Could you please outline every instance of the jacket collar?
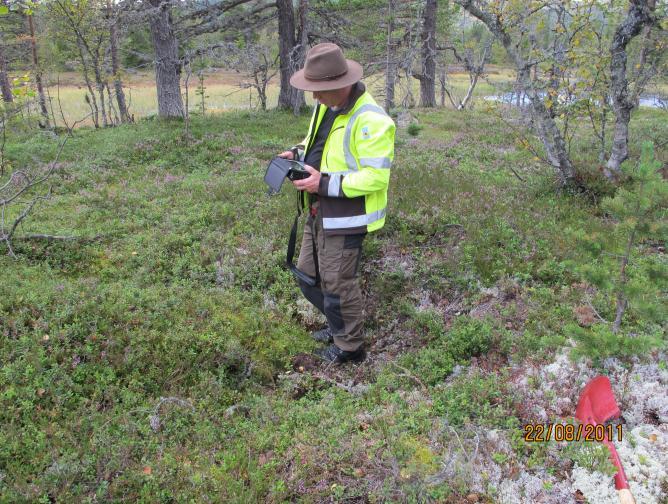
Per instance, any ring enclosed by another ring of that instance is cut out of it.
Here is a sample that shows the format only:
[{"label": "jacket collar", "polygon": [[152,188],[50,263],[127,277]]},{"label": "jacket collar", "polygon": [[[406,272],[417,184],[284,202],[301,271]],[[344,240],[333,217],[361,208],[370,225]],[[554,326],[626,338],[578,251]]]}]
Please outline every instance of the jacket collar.
[{"label": "jacket collar", "polygon": [[340,114],[348,114],[352,109],[357,101],[366,91],[365,86],[361,81],[356,82],[352,88],[351,93],[346,104],[342,109],[337,112]]}]

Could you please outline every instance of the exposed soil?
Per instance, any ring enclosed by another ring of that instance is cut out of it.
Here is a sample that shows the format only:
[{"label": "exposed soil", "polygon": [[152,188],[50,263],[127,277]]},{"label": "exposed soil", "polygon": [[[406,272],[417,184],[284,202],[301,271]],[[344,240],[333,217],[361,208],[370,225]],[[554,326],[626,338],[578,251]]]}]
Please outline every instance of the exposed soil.
[{"label": "exposed soil", "polygon": [[[668,476],[662,467],[668,467],[668,399],[668,372],[660,370],[656,364],[635,364],[631,371],[613,358],[606,361],[604,370],[595,370],[588,361],[572,362],[567,349],[550,363],[528,359],[515,363],[508,354],[494,348],[485,354],[472,358],[469,366],[458,370],[453,376],[463,373],[505,374],[504,390],[512,399],[512,414],[519,419],[521,425],[572,421],[581,390],[586,382],[600,373],[609,375],[623,416],[615,422],[622,424],[626,434],[623,442],[618,444],[637,502],[658,504],[668,499]],[[293,386],[298,398],[311,390],[337,386],[355,395],[364,393],[375,380],[379,370],[408,352],[414,351],[428,343],[428,336],[413,329],[401,314],[383,319],[382,296],[369,290],[376,283],[378,271],[401,272],[406,276],[408,289],[396,294],[412,300],[418,310],[431,310],[442,314],[445,327],[449,327],[456,316],[465,313],[479,320],[492,319],[509,332],[521,335],[530,313],[530,298],[520,285],[508,280],[465,297],[459,292],[438,293],[423,289],[413,276],[417,266],[412,252],[394,244],[386,244],[376,257],[365,261],[363,277],[366,298],[368,357],[363,364],[330,365],[309,354],[298,354],[293,360]],[[567,503],[612,504],[617,501],[612,478],[583,468],[563,454],[566,443],[546,445],[543,465],[528,467],[512,445],[513,433],[509,430],[489,430],[471,425],[464,428],[445,430],[441,438],[432,440],[434,450],[449,454],[441,471],[429,478],[431,483],[464,481],[466,490],[450,496],[445,503],[498,502],[512,504]],[[326,486],[340,484],[361,491],[353,502],[367,502],[367,492],[387,484],[388,479],[402,480],[396,462],[371,457],[355,462],[356,477],[349,479],[341,474],[318,473],[318,481],[296,481],[291,484],[296,497],[313,496]],[[432,404],[428,392],[417,380],[415,390],[404,392],[409,403]],[[445,243],[426,243],[435,247],[433,260],[455,253],[459,239],[452,239]],[[587,306],[574,308],[573,319],[584,327],[599,321]],[[376,420],[369,414],[359,413],[360,430],[364,430]],[[576,283],[572,288],[591,297],[591,286]],[[325,467],[328,454],[319,449],[308,458],[319,457]],[[657,355],[652,360],[657,363],[666,358]],[[494,500],[487,492],[494,488]],[[429,252],[421,260],[430,261]]]},{"label": "exposed soil", "polygon": [[[617,500],[612,478],[580,467],[562,454],[565,443],[549,445],[544,467],[527,467],[517,456],[511,445],[511,432],[500,430],[489,431],[472,426],[454,431],[447,437],[451,462],[431,478],[435,481],[466,481],[468,490],[445,501],[454,503],[497,502],[512,504],[564,503],[614,504]],[[607,359],[603,373],[609,374],[623,417],[616,421],[624,426],[624,441],[617,444],[637,502],[660,504],[668,497],[668,448],[668,372],[660,370],[656,364],[636,364],[630,371],[614,359]],[[503,369],[508,371],[506,386],[513,399],[513,413],[523,425],[550,422],[567,422],[573,418],[579,395],[585,383],[602,371],[593,369],[588,362],[573,363],[566,353],[559,354],[553,363],[526,361],[513,365],[503,353],[493,349],[486,354],[473,358],[466,371],[494,375]],[[364,393],[375,378],[379,369],[399,356],[424,344],[424,336],[408,330],[400,318],[389,322],[374,320],[378,325],[370,331],[368,359],[363,364],[328,365],[307,354],[299,354],[293,361],[294,376],[298,398],[314,388],[339,387],[353,394]],[[493,317],[511,331],[522,331],[529,310],[524,294],[518,286],[511,283],[482,290],[473,306],[466,310],[460,299],[456,304],[425,298],[424,303],[442,312],[447,324],[459,311],[468,311],[475,318]],[[320,482],[295,482],[296,495],[305,496],[324,485],[340,484],[359,489],[362,493],[355,502],[366,502],[365,491],[391,478],[402,478],[391,462],[372,459],[357,461],[356,470],[365,477],[365,487],[357,477],[343,482],[342,474],[318,475]],[[430,404],[431,400],[419,386],[406,393],[407,401]],[[375,420],[362,412],[359,419],[362,431]],[[498,493],[493,501],[487,496],[488,488],[496,488]],[[392,260],[401,260],[410,268],[405,256],[400,254]],[[658,363],[667,357],[657,355],[652,361]],[[433,448],[443,451],[442,440]],[[504,315],[511,304],[513,316]],[[313,456],[327,457],[323,450]],[[417,299],[421,299],[421,293],[411,293]],[[500,461],[499,456],[508,457],[506,462]]]}]

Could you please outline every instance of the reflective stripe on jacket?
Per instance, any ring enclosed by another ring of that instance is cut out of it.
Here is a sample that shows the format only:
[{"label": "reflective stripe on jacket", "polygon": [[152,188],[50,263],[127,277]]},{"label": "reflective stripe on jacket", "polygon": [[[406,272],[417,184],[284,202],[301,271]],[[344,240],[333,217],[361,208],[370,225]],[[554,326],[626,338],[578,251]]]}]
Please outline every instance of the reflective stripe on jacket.
[{"label": "reflective stripe on jacket", "polygon": [[[353,87],[351,98],[355,103],[350,104],[335,118],[323,150],[320,170],[322,175],[318,192],[323,220],[323,227],[327,234],[351,234],[376,231],[384,226],[390,171],[394,156],[395,123],[365,90],[362,82]],[[317,105],[314,111],[308,133],[303,143],[304,153],[308,151],[326,110],[325,105]],[[299,156],[303,161],[304,157],[300,148]]]}]

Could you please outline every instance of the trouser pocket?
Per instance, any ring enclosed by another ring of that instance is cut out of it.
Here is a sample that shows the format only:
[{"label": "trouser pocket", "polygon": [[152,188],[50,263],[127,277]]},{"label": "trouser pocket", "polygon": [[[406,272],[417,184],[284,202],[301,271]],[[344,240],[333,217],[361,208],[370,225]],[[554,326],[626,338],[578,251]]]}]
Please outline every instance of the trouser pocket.
[{"label": "trouser pocket", "polygon": [[362,243],[367,233],[362,234],[346,235],[344,238],[342,262],[340,271],[342,278],[354,278],[358,276],[360,263],[362,254]]},{"label": "trouser pocket", "polygon": [[311,217],[309,216],[304,227],[302,240],[297,264],[297,268],[308,275],[314,277],[316,276],[315,260],[313,254],[313,243],[314,237],[312,233],[311,221],[312,221]]},{"label": "trouser pocket", "polygon": [[361,247],[356,249],[344,249],[342,255],[340,271],[340,275],[342,279],[350,279],[358,277],[358,272],[361,256]]}]

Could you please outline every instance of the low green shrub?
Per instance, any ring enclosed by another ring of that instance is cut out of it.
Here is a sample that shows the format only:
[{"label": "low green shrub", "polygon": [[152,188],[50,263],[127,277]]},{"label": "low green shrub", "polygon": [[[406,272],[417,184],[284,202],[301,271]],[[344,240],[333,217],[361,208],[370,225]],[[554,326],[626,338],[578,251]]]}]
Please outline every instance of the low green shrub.
[{"label": "low green shrub", "polygon": [[590,327],[581,327],[576,324],[569,324],[565,329],[566,334],[570,334],[577,344],[570,354],[575,358],[590,358],[598,365],[603,360],[612,356],[626,360],[634,356],[646,355],[654,349],[665,347],[666,341],[661,329],[657,327],[656,332],[648,334],[640,334],[614,333],[609,325],[603,324],[595,324]]},{"label": "low green shrub", "polygon": [[610,458],[610,453],[608,449],[605,445],[598,443],[582,442],[574,442],[566,443],[560,452],[562,457],[585,469],[592,471],[597,471],[610,477],[616,474],[617,470]]},{"label": "low green shrub", "polygon": [[429,346],[415,353],[409,354],[402,359],[402,364],[413,371],[426,384],[433,385],[442,381],[453,371],[455,364],[466,364],[471,357],[476,356],[488,351],[493,338],[491,326],[484,322],[467,317],[460,317],[456,319],[450,330],[446,331],[442,317],[438,312],[430,311],[416,313],[413,321],[414,327],[421,329],[433,340]]},{"label": "low green shrub", "polygon": [[411,136],[415,137],[418,136],[423,127],[417,123],[412,123],[408,125],[407,129],[407,133]]},{"label": "low green shrub", "polygon": [[433,385],[441,382],[451,374],[456,364],[456,362],[452,355],[446,351],[441,347],[436,348],[429,348],[423,349],[402,359],[402,364],[408,368],[427,385]]},{"label": "low green shrub", "polygon": [[517,418],[512,415],[512,404],[510,395],[501,385],[502,381],[495,375],[485,376],[478,374],[470,376],[463,376],[455,380],[447,386],[441,389],[436,389],[432,392],[434,409],[437,414],[444,416],[450,425],[461,426],[471,422],[491,427],[506,428],[516,428],[518,424]]},{"label": "low green shrub", "polygon": [[455,321],[452,327],[448,333],[447,348],[456,360],[464,361],[474,356],[477,356],[489,350],[492,339],[492,328],[488,323],[468,317],[458,317]]}]

